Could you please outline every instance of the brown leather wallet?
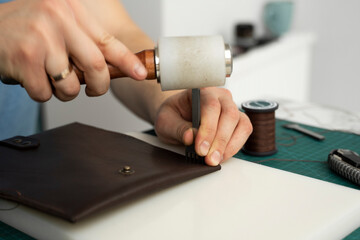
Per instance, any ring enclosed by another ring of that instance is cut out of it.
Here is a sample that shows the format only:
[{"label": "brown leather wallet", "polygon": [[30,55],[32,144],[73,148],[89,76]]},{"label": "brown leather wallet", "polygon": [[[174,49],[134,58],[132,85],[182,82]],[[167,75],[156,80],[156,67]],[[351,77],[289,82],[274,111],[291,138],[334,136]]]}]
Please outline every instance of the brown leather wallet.
[{"label": "brown leather wallet", "polygon": [[213,167],[194,163],[186,162],[184,156],[151,145],[129,136],[96,128],[78,123],[74,123],[33,135],[29,138],[19,136],[0,142],[0,197],[20,203],[73,222],[83,219],[89,215],[114,205],[122,204],[143,196],[188,180],[219,170],[221,166]]}]

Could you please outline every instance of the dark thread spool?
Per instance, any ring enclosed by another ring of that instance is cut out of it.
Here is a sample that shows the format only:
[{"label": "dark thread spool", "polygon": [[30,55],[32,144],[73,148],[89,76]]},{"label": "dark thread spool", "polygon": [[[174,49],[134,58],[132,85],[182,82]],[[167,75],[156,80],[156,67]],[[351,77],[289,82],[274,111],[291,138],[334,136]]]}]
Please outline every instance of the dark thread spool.
[{"label": "dark thread spool", "polygon": [[242,104],[243,109],[249,118],[253,126],[253,132],[245,144],[243,148],[244,152],[250,155],[261,156],[266,156],[274,154],[277,152],[276,144],[275,139],[275,111],[278,107],[278,103],[264,100],[258,100],[256,101],[249,101]]}]

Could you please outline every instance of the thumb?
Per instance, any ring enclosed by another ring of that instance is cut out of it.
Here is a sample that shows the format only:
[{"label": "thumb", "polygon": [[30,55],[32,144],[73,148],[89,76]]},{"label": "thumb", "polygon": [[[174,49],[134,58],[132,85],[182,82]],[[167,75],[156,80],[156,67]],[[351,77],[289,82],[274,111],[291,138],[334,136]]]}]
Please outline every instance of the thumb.
[{"label": "thumb", "polygon": [[159,113],[157,120],[155,124],[155,130],[160,140],[164,142],[175,144],[181,143],[187,145],[193,144],[194,133],[192,127],[192,123],[185,120],[178,114],[171,111],[172,113],[163,111],[165,112]]}]

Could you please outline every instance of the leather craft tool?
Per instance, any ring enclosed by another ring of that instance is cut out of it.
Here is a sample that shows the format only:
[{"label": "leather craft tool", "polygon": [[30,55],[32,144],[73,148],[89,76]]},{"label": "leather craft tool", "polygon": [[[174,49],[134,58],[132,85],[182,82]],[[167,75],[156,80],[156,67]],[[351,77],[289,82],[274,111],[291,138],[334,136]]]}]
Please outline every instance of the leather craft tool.
[{"label": "leather craft tool", "polygon": [[306,129],[297,124],[291,123],[292,124],[287,124],[283,125],[284,128],[291,129],[297,131],[313,138],[317,140],[324,140],[325,138],[324,136],[312,131],[308,129]]},{"label": "leather craft tool", "polygon": [[[222,36],[215,36],[172,37],[164,37],[159,39],[157,46],[153,49],[144,50],[136,54],[144,65],[148,72],[146,79],[156,79],[161,86],[161,90],[196,89],[213,86],[224,86],[226,77],[230,77],[232,70],[232,56],[229,45],[224,43]],[[194,101],[192,114],[193,118],[193,127],[198,128],[200,120],[200,90],[195,90],[192,95]],[[112,79],[126,77],[118,68],[108,65],[111,80]],[[81,84],[85,83],[83,72],[74,66],[73,67]],[[1,76],[1,81],[6,84],[20,84],[13,79]],[[191,151],[187,147],[186,155],[190,159],[197,160],[198,158],[195,152]]]},{"label": "leather craft tool", "polygon": [[[200,127],[200,88],[212,86],[221,86],[225,84],[225,79],[231,75],[232,71],[232,57],[229,45],[225,44],[221,36],[209,36],[205,37],[179,37],[161,38],[155,51],[156,77],[161,86],[162,90],[187,89],[192,89],[192,126],[195,131]],[[194,143],[190,146],[186,147],[185,154],[187,160],[191,162],[200,163],[204,163],[204,158],[197,155],[195,149]]]},{"label": "leather craft tool", "polygon": [[328,162],[330,169],[337,173],[343,177],[358,185],[360,185],[360,158],[359,154],[353,151],[346,149],[334,149],[336,150],[332,150],[328,156]]},{"label": "leather craft tool", "polygon": [[[200,89],[198,88],[194,88],[196,89],[192,89],[192,125],[193,129],[199,129],[200,123],[200,113],[201,115],[200,108]],[[191,146],[186,146],[185,155],[187,160],[191,162],[201,163],[205,163],[205,158],[198,155],[195,150],[195,145],[194,142]]]},{"label": "leather craft tool", "polygon": [[[229,45],[225,44],[221,36],[198,36],[194,37],[164,37],[159,39],[157,46],[153,49],[149,49],[136,53],[136,55],[144,65],[148,72],[146,79],[151,80],[156,79],[161,86],[162,90],[188,89],[215,86],[223,86],[225,83],[225,78],[230,76],[232,72],[232,58]],[[128,77],[117,68],[108,64],[108,67],[111,79]],[[82,84],[85,83],[83,72],[74,65],[73,68]],[[15,80],[2,75],[1,81],[6,84],[20,84]]]}]

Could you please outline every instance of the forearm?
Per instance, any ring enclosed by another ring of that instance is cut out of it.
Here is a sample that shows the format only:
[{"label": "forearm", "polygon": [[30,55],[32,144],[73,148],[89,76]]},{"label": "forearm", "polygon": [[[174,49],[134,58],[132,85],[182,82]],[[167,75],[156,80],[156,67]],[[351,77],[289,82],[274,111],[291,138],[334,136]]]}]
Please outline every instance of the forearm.
[{"label": "forearm", "polygon": [[[159,84],[154,80],[135,81],[132,79],[126,78],[128,79],[120,79],[112,80],[111,88],[116,97],[131,110],[140,117],[152,124],[153,124],[158,109],[163,101],[169,96],[175,93],[175,91],[162,92]],[[138,28],[134,24],[133,28],[129,29],[130,32],[124,36],[123,32],[117,37],[134,52],[138,52],[147,49],[154,49],[154,44],[150,38]],[[126,36],[131,36],[130,38]]]},{"label": "forearm", "polygon": [[[130,18],[123,6],[116,0],[108,0],[99,5],[98,1],[86,0],[90,11],[95,13],[95,17],[103,24],[103,27],[118,39],[134,53],[147,49],[154,49],[154,43]],[[115,96],[127,107],[137,115],[150,123],[154,123],[154,119],[156,115],[157,110],[161,104],[168,96],[173,95],[175,91],[162,92],[159,84],[154,80],[135,81],[135,80],[128,78],[123,78],[119,79],[115,79],[111,81],[111,89]]]},{"label": "forearm", "polygon": [[[237,106],[232,99],[231,93],[228,90],[220,88],[206,88],[201,91],[201,99],[200,103],[202,111],[201,116],[201,126],[196,132],[192,129],[191,116],[191,91],[182,91],[177,95],[178,91],[162,92],[158,83],[154,80],[137,81],[132,79],[117,79],[112,81],[111,86],[114,93],[124,104],[139,116],[153,124],[159,139],[168,143],[182,143],[188,145],[194,143],[197,154],[204,156],[207,164],[212,165],[216,165],[238,152],[252,131],[251,123],[244,113],[240,113]],[[94,14],[97,19],[109,33],[117,38],[133,52],[137,52],[147,49],[152,49],[154,44],[148,36],[137,27],[117,0],[106,0],[102,1],[94,0],[83,0]],[[114,63],[121,69],[123,62],[119,62],[117,56]],[[134,79],[145,79],[143,77]]]},{"label": "forearm", "polygon": [[175,91],[162,92],[159,85],[154,81],[148,81],[136,82],[131,79],[118,79],[111,82],[111,88],[116,97],[127,107],[137,115],[148,122],[154,125],[155,118],[158,110],[163,101],[168,97],[174,94]]}]

